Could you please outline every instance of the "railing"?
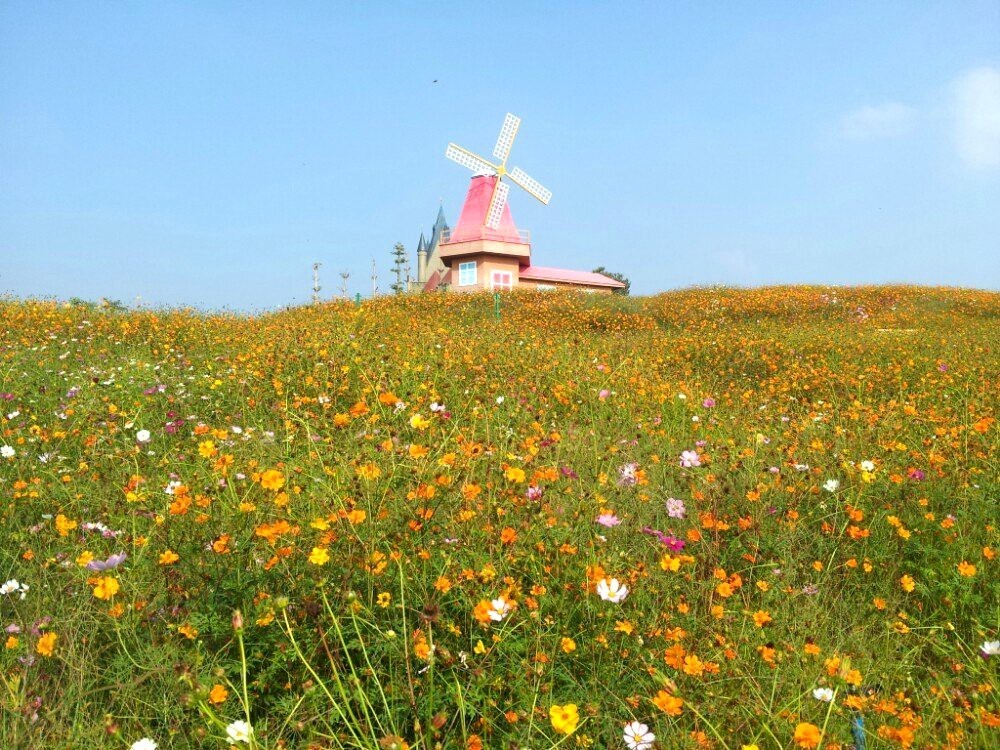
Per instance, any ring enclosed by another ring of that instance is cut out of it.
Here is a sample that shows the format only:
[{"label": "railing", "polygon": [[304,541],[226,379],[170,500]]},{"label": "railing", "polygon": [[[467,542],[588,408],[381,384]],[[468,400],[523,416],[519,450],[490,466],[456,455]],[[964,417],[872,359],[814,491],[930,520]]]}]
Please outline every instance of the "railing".
[{"label": "railing", "polygon": [[[493,235],[499,234],[503,241],[527,244],[531,244],[531,235],[530,230],[521,230],[519,229],[514,232],[497,229],[495,230],[482,226],[479,236],[472,237],[468,237],[462,241],[467,241],[481,239],[496,239]],[[444,229],[441,234],[440,244],[445,244],[451,242],[451,229]]]}]

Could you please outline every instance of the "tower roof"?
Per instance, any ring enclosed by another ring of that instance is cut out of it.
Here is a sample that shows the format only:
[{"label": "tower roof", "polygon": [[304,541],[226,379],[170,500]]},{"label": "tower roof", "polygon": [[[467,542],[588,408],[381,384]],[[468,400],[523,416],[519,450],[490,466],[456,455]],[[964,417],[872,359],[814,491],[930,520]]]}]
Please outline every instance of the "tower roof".
[{"label": "tower roof", "polygon": [[498,178],[494,175],[476,175],[472,178],[459,219],[449,238],[451,243],[482,239],[508,242],[523,243],[520,233],[513,221],[508,203],[504,205],[499,225],[496,230],[485,225],[495,183]]},{"label": "tower roof", "polygon": [[417,253],[426,252],[426,242],[425,237],[423,231],[421,231],[417,249]]},{"label": "tower roof", "polygon": [[443,211],[443,206],[440,206],[438,214],[433,226],[430,240],[427,244],[426,248],[430,253],[436,247],[441,238],[443,232],[449,228]]}]

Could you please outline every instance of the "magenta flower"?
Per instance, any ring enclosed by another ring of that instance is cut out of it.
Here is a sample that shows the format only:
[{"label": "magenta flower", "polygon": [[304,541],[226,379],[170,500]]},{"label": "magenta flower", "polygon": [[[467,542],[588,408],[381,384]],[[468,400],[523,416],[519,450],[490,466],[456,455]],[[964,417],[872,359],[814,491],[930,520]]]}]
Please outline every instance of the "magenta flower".
[{"label": "magenta flower", "polygon": [[702,403],[703,407],[708,408],[713,408],[716,404],[715,400],[710,397],[705,399],[704,399]]}]

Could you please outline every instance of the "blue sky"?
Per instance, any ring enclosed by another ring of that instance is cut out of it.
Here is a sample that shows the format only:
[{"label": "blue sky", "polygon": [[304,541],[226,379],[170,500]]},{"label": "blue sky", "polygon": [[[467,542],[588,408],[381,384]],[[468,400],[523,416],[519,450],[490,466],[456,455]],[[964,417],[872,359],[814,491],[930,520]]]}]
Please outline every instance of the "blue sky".
[{"label": "blue sky", "polygon": [[421,229],[430,229],[441,200],[449,221],[456,221],[470,173],[442,156],[449,140],[488,156],[506,111],[524,120],[510,159],[555,193],[547,207],[514,188],[510,198],[514,220],[532,233],[535,264],[589,270],[600,264],[628,275],[637,294],[702,284],[905,282],[1000,289],[1000,2],[507,3],[17,2],[0,3],[0,294],[117,299],[155,304],[262,310],[309,300],[312,261],[323,262],[324,295],[335,293],[341,269],[351,272],[350,291],[368,293],[373,257],[386,290],[392,245],[401,240],[412,254]]}]

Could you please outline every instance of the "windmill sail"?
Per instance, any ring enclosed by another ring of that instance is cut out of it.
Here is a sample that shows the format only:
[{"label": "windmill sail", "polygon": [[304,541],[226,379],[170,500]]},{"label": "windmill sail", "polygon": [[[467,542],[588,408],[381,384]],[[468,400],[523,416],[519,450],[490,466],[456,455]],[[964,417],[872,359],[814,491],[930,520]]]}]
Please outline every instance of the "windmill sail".
[{"label": "windmill sail", "polygon": [[505,118],[495,147],[492,155],[505,163],[520,125],[520,119],[512,114],[508,113]]},{"label": "windmill sail", "polygon": [[498,173],[496,167],[477,155],[450,142],[447,148],[445,156],[450,159],[478,173],[494,174]]},{"label": "windmill sail", "polygon": [[509,174],[510,179],[517,184],[523,189],[544,204],[548,204],[552,196],[552,192],[547,189],[519,168],[515,167]]},{"label": "windmill sail", "polygon": [[497,180],[488,211],[486,217],[485,225],[490,228],[496,230],[499,226],[503,210],[506,204],[507,197],[509,190],[509,186]]}]

